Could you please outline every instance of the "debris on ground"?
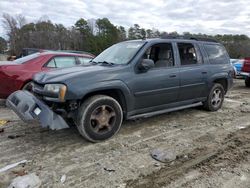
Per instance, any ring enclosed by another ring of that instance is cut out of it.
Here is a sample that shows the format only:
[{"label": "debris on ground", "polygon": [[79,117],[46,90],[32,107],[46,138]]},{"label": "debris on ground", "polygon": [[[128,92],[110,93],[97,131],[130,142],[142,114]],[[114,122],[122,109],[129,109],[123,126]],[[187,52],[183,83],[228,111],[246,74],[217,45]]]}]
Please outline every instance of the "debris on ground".
[{"label": "debris on ground", "polygon": [[1,120],[0,118],[0,126],[4,126],[8,121],[4,120]]},{"label": "debris on ground", "polygon": [[9,135],[8,138],[11,139],[19,138],[20,137],[24,135]]},{"label": "debris on ground", "polygon": [[22,176],[27,175],[27,173],[25,169],[20,170],[14,171],[11,172],[17,176]]},{"label": "debris on ground", "polygon": [[62,184],[66,181],[66,175],[65,174],[63,175],[62,176],[60,180]]},{"label": "debris on ground", "polygon": [[25,164],[29,161],[25,160],[22,160],[22,161],[12,164],[6,166],[0,169],[0,173],[3,172],[4,172],[19,165],[21,164]]},{"label": "debris on ground", "polygon": [[34,173],[31,174],[23,176],[16,177],[12,182],[8,188],[39,188],[41,185],[41,181],[38,176]]},{"label": "debris on ground", "polygon": [[0,133],[3,133],[4,132],[4,128],[0,128]]},{"label": "debris on ground", "polygon": [[104,167],[104,170],[110,172],[115,172],[115,170],[113,169]]},{"label": "debris on ground", "polygon": [[174,151],[170,150],[159,149],[155,149],[153,150],[152,150],[151,154],[152,158],[153,158],[158,161],[165,163],[174,161],[176,159],[176,155]]}]

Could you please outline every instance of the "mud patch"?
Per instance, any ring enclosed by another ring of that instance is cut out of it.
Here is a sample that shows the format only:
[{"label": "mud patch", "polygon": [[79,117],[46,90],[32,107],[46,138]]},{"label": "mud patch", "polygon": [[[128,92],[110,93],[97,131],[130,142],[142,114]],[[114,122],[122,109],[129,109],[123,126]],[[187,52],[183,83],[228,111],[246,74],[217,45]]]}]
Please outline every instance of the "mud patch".
[{"label": "mud patch", "polygon": [[[133,180],[126,181],[127,187],[161,187],[165,186],[186,173],[192,169],[199,169],[203,173],[210,174],[214,171],[221,167],[220,163],[224,166],[229,166],[233,168],[241,161],[246,160],[246,156],[248,156],[250,152],[250,127],[238,131],[229,135],[223,142],[219,144],[217,149],[215,151],[214,147],[208,148],[198,148],[187,154],[191,160],[183,161],[182,157],[176,160],[175,165],[166,165],[158,171],[152,173],[144,176],[140,176],[137,180]],[[209,138],[208,136],[204,138]]]}]

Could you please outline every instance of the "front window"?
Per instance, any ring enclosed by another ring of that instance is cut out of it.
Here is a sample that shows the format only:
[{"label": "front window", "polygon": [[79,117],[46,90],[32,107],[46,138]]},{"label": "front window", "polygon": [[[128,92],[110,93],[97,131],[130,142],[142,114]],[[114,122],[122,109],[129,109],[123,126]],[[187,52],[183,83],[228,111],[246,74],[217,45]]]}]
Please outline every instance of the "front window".
[{"label": "front window", "polygon": [[100,63],[105,63],[118,64],[122,65],[123,64],[127,64],[133,57],[138,51],[145,43],[144,41],[136,41],[131,42],[124,42],[116,44],[110,47],[104,51],[94,59],[93,58],[93,62]]},{"label": "front window", "polygon": [[26,63],[26,62],[36,58],[40,56],[38,55],[41,53],[36,53],[26,56],[23,57],[15,60],[13,62],[17,64],[22,64]]}]

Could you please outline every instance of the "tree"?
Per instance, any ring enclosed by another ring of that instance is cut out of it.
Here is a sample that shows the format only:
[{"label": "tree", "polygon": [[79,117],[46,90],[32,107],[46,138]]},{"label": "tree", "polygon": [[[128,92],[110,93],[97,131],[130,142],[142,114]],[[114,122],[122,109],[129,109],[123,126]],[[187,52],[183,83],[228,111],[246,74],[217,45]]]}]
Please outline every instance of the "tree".
[{"label": "tree", "polygon": [[127,36],[125,28],[122,26],[120,26],[116,29],[118,29],[119,35],[119,41],[123,41],[127,39]]},{"label": "tree", "polygon": [[97,34],[98,35],[94,36],[94,52],[97,54],[101,52],[108,47],[118,42],[120,38],[119,31],[116,26],[115,26],[106,18],[102,18],[104,19],[99,19],[96,21],[97,29]]},{"label": "tree", "polygon": [[10,46],[11,54],[14,54],[15,55],[17,51],[16,48],[16,41],[18,40],[17,37],[17,33],[18,29],[17,26],[17,22],[14,17],[13,17],[8,14],[3,14],[3,20],[2,18],[3,26],[5,29],[7,33],[8,39],[9,37],[9,42]]},{"label": "tree", "polygon": [[146,33],[145,29],[141,28],[140,27],[138,24],[134,24],[134,26],[129,28],[128,34],[128,38],[131,40],[137,39],[141,39],[146,37]]},{"label": "tree", "polygon": [[7,42],[4,38],[0,37],[0,53],[4,53],[7,48]]}]

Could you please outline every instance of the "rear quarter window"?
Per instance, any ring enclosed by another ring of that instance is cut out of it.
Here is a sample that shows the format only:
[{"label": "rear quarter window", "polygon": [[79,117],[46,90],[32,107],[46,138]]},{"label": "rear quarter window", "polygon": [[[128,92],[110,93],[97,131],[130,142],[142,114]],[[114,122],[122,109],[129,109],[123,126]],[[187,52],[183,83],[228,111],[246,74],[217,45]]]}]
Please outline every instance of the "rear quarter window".
[{"label": "rear quarter window", "polygon": [[209,62],[212,64],[222,64],[229,63],[229,58],[226,50],[222,45],[216,44],[204,44],[204,49],[205,49],[209,59]]}]

